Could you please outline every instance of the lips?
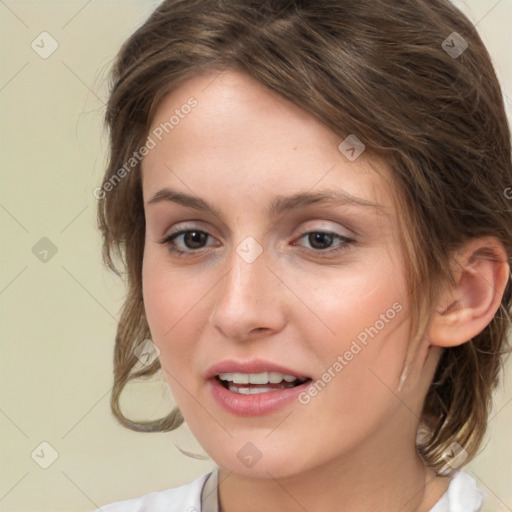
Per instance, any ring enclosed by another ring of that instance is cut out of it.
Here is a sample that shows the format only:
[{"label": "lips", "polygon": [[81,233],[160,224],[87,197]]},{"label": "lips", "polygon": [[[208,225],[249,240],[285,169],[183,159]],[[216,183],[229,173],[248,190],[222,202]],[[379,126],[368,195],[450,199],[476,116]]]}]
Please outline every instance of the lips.
[{"label": "lips", "polygon": [[[312,379],[300,371],[270,362],[262,360],[243,361],[227,360],[211,366],[206,373],[208,388],[216,402],[226,411],[232,414],[240,416],[259,416],[272,413],[297,401],[298,396],[310,383]],[[261,381],[261,384],[255,383]]]}]

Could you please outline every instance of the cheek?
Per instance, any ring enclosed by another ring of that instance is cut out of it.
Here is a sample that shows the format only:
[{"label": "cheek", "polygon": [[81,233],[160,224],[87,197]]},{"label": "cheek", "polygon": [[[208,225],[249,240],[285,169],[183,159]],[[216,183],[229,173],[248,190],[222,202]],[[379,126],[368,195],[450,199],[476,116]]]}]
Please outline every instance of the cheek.
[{"label": "cheek", "polygon": [[171,283],[165,272],[160,271],[157,262],[153,265],[148,261],[143,270],[143,293],[146,316],[151,333],[152,340],[160,351],[159,358],[163,376],[168,384],[172,395],[182,410],[184,403],[186,410],[187,395],[182,396],[181,386],[191,390],[190,373],[185,370],[191,367],[192,362],[191,344],[179,343],[182,324],[179,320],[183,315],[182,309],[186,299],[182,293],[176,293],[176,282]]},{"label": "cheek", "polygon": [[294,291],[303,304],[298,306],[307,306],[311,314],[293,316],[297,320],[302,319],[303,326],[311,332],[316,329],[317,339],[324,340],[320,346],[329,346],[337,351],[349,349],[350,342],[356,338],[363,344],[378,334],[386,335],[403,321],[405,316],[405,303],[407,296],[405,281],[400,272],[400,268],[388,254],[379,252],[375,257],[363,259],[348,268],[341,268],[338,273],[322,273],[295,275],[289,275],[287,279],[294,284]]},{"label": "cheek", "polygon": [[351,272],[344,272],[340,279],[320,278],[295,280],[300,286],[297,295],[302,293],[313,315],[302,315],[301,329],[307,339],[316,342],[310,349],[316,361],[317,374],[321,380],[319,388],[325,383],[325,399],[367,415],[377,411],[374,404],[381,403],[385,408],[398,385],[409,342],[409,322],[405,303],[407,296],[405,282],[392,259],[381,257],[380,264],[372,265],[370,261]]},{"label": "cheek", "polygon": [[[187,357],[187,348],[190,344],[178,343],[181,338],[180,332],[186,324],[189,316],[193,316],[193,312],[190,307],[198,295],[197,288],[186,283],[177,272],[172,272],[165,263],[161,261],[150,253],[146,252],[144,257],[142,273],[144,306],[147,320],[151,333],[153,341],[160,350],[160,359],[163,367],[172,371],[183,366]],[[174,361],[174,366],[170,366]]]},{"label": "cheek", "polygon": [[172,322],[173,318],[169,314],[177,305],[175,298],[177,294],[171,292],[170,284],[165,272],[162,272],[161,263],[157,261],[146,252],[143,262],[142,276],[143,286],[143,295],[145,311],[148,323],[153,337],[153,341],[159,344],[165,335],[166,331],[172,328]]}]

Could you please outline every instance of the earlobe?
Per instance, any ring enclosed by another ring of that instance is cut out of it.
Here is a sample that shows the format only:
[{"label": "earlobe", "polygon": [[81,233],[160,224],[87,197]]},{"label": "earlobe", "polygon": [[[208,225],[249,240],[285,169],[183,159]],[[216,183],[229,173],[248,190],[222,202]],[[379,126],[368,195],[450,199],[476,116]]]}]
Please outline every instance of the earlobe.
[{"label": "earlobe", "polygon": [[444,292],[432,314],[427,335],[430,344],[442,347],[458,346],[472,339],[485,329],[495,315],[498,310],[509,278],[510,272],[506,252],[501,243],[493,237],[487,237],[472,240],[465,245],[457,254],[455,258],[456,262],[453,273],[455,277],[455,286],[451,287]]}]

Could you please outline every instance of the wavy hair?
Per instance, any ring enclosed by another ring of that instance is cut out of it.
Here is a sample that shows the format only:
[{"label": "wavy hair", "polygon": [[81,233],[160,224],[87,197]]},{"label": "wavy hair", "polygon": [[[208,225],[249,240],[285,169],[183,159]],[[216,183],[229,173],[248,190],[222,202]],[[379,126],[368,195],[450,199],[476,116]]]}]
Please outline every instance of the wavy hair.
[{"label": "wavy hair", "polygon": [[[119,398],[128,381],[153,376],[160,368],[158,360],[143,368],[134,354],[135,347],[150,336],[142,296],[142,267],[145,227],[139,162],[119,179],[122,168],[145,143],[155,112],[164,97],[186,79],[203,70],[239,69],[313,115],[339,135],[357,134],[368,150],[386,160],[393,172],[393,187],[402,207],[400,240],[404,251],[412,321],[408,362],[414,358],[443,283],[454,283],[450,269],[454,251],[473,237],[494,236],[504,245],[509,263],[512,256],[512,203],[505,192],[512,184],[511,141],[501,90],[489,55],[473,24],[447,0],[165,0],[121,47],[111,72],[110,92],[105,119],[109,134],[109,158],[98,205],[98,220],[103,239],[103,258],[109,267],[126,278],[128,291],[118,326],[115,345],[112,411],[122,425],[137,431],[167,431],[177,428],[184,420],[178,408],[160,420],[141,422],[124,417]],[[418,450],[428,465],[437,471],[445,464],[442,456],[452,442],[460,443],[472,459],[482,442],[492,402],[492,393],[498,383],[504,355],[509,352],[507,337],[511,322],[512,282],[508,283],[498,312],[485,329],[464,345],[445,349],[424,403]],[[469,46],[460,56],[449,49],[462,49],[461,40]]]}]

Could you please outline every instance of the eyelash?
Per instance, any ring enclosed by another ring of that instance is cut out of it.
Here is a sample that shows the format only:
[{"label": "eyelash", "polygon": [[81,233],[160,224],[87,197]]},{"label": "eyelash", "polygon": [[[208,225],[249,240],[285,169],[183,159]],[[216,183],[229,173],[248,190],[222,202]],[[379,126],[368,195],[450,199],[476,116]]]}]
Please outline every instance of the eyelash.
[{"label": "eyelash", "polygon": [[[321,230],[303,232],[298,238],[299,240],[310,234],[322,234],[331,235],[342,242],[334,249],[303,249],[303,251],[317,255],[324,256],[331,256],[346,250],[355,242],[354,240],[331,231]],[[207,232],[197,229],[189,229],[180,230],[167,236],[158,242],[159,244],[166,245],[170,251],[179,256],[185,256],[200,252],[204,248],[185,250],[177,249],[172,243],[177,237],[192,232],[204,234],[211,237]]]}]

